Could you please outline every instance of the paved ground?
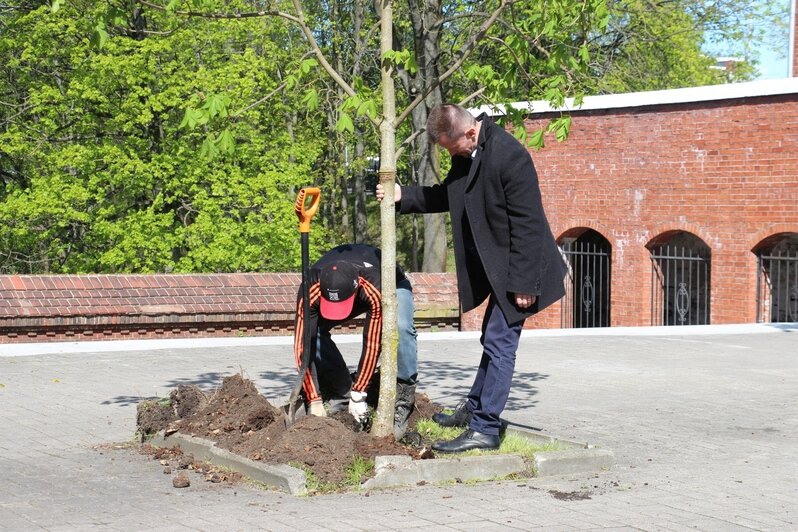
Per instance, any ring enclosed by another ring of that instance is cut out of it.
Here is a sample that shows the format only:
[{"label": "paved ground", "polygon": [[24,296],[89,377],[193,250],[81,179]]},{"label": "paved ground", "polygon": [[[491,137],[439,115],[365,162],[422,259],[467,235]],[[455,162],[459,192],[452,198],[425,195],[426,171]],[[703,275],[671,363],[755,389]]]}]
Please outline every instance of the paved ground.
[{"label": "paved ground", "polygon": [[[617,462],[613,470],[596,474],[469,485],[426,486],[377,492],[300,498],[243,485],[228,487],[196,481],[188,489],[174,489],[158,463],[132,452],[97,445],[131,440],[137,403],[145,397],[164,397],[180,382],[215,387],[224,376],[243,371],[275,402],[287,396],[293,376],[287,342],[245,339],[213,342],[127,342],[111,344],[0,346],[0,530],[15,530],[436,530],[798,530],[798,325],[778,327],[761,326],[611,330],[599,335],[576,331],[535,332],[523,337],[512,396],[505,417],[511,422],[564,438],[588,442],[614,450]],[[421,386],[435,402],[453,406],[470,383],[478,356],[478,339],[464,334],[423,336],[420,345]],[[345,344],[347,358],[357,353],[358,343]]]}]

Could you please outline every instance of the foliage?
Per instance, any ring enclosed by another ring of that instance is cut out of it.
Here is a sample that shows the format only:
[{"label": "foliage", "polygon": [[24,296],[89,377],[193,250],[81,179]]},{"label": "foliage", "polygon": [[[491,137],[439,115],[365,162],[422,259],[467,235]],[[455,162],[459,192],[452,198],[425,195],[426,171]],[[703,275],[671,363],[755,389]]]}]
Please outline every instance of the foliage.
[{"label": "foliage", "polygon": [[[737,41],[747,18],[766,22],[775,32],[784,25],[783,13],[774,12],[770,2],[747,3],[730,0],[681,0],[665,3],[653,3],[640,0],[608,1],[609,19],[606,31],[589,35],[588,50],[592,60],[588,78],[583,81],[591,93],[601,94],[666,89],[751,80],[755,74],[756,56],[749,53],[739,55],[734,69],[727,71],[715,68],[716,58],[704,50],[712,47],[706,40],[720,40],[729,43]],[[766,37],[764,33],[746,42],[762,42]],[[725,55],[735,55],[727,47]]]},{"label": "foliage", "polygon": [[[279,90],[282,68],[297,62],[281,44],[289,37],[266,20],[174,23],[157,13],[148,13],[147,28],[162,28],[167,35],[156,38],[136,32],[134,23],[110,30],[118,34],[98,48],[87,39],[98,17],[105,16],[103,4],[70,2],[55,16],[43,5],[9,21],[0,44],[5,66],[0,87],[2,186],[0,193],[0,271],[11,273],[70,272],[163,272],[285,270],[299,269],[298,223],[292,209],[296,188],[317,180],[314,123],[297,124],[293,109],[300,104],[298,94]],[[314,226],[313,255],[319,255],[326,231]],[[272,90],[279,97],[251,105]],[[136,19],[137,8],[128,4],[129,22]]]},{"label": "foliage", "polygon": [[[571,0],[552,2],[485,0],[394,4],[394,49],[379,54],[379,5],[345,0],[261,3],[244,1],[176,0],[155,4],[124,0],[24,0],[0,14],[0,69],[0,273],[85,272],[161,272],[294,270],[300,261],[292,199],[299,185],[323,186],[322,215],[313,230],[311,257],[336,244],[351,241],[379,242],[376,204],[366,193],[369,165],[380,149],[378,131],[384,105],[379,68],[390,67],[398,80],[397,107],[406,119],[412,105],[426,106],[431,94],[475,106],[544,99],[558,106],[570,95],[578,102],[587,94],[659,89],[750,79],[757,63],[750,44],[771,39],[786,28],[780,0],[751,4],[725,0],[654,3],[637,0]],[[398,218],[398,256],[404,267],[417,267],[424,261],[420,219]],[[545,129],[527,134],[521,126],[527,108],[507,108],[506,121],[517,125],[519,138],[541,148],[548,137],[564,141],[572,125],[569,115],[556,116]],[[707,40],[744,43],[744,61],[732,72],[718,72],[703,51]],[[421,181],[424,136],[401,145],[404,154],[396,162],[397,177],[404,183]],[[424,115],[395,123],[400,140],[419,134]]]}]

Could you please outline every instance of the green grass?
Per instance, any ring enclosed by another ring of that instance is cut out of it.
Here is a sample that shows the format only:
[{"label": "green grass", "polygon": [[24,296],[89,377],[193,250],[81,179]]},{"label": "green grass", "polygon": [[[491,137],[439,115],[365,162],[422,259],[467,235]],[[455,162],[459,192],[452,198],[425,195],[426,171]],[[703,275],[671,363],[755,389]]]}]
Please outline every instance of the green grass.
[{"label": "green grass", "polygon": [[[471,456],[489,454],[519,454],[526,460],[531,460],[536,452],[549,451],[556,451],[566,449],[563,445],[557,442],[542,443],[531,440],[519,435],[510,433],[503,435],[499,449],[493,450],[472,450],[461,453],[453,453],[452,456]],[[423,419],[418,422],[416,429],[427,441],[450,440],[460,435],[465,430],[461,427],[442,427],[431,420]]]},{"label": "green grass", "polygon": [[374,468],[374,461],[366,459],[357,455],[346,469],[346,477],[339,483],[322,482],[311,469],[304,464],[296,463],[288,464],[304,471],[306,480],[306,487],[309,494],[317,494],[336,493],[352,491],[359,491],[363,480]]},{"label": "green grass", "polygon": [[356,456],[351,464],[348,466],[346,471],[347,475],[344,481],[344,486],[355,489],[359,489],[363,481],[363,479],[373,471],[375,465],[373,460],[369,460],[359,456]]}]

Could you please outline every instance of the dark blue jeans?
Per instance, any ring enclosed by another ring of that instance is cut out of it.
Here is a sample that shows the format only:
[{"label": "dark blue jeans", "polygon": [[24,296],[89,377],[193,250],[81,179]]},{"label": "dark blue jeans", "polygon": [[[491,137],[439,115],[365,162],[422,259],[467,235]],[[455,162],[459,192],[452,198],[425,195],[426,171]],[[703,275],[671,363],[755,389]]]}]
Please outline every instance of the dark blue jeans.
[{"label": "dark blue jeans", "polygon": [[471,389],[468,395],[465,408],[474,414],[469,428],[484,434],[498,435],[501,427],[500,415],[505,407],[511,387],[517,350],[524,321],[509,325],[501,309],[495,302],[495,298],[491,295],[483,320],[481,342],[483,349],[482,357]]}]

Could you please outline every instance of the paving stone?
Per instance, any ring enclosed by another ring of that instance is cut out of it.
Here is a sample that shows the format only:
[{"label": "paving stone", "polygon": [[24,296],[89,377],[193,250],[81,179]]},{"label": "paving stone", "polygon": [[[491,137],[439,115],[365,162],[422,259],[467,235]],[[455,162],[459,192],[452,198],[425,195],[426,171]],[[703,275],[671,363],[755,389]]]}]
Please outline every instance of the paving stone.
[{"label": "paving stone", "polygon": [[[765,333],[748,325],[737,335],[728,326],[696,337],[686,328],[618,335],[525,332],[518,355],[513,389],[504,416],[512,424],[533,428],[537,433],[612,449],[616,463],[611,470],[589,474],[575,473],[512,481],[407,488],[300,498],[241,484],[233,488],[205,483],[176,491],[157,462],[127,450],[95,449],[94,445],[126,442],[134,436],[136,403],[147,397],[165,397],[177,384],[194,383],[209,388],[218,385],[223,377],[245,371],[259,388],[278,398],[288,396],[294,375],[289,339],[237,346],[169,347],[168,342],[150,342],[133,351],[96,350],[53,353],[14,355],[9,346],[0,346],[0,437],[0,526],[5,530],[189,530],[204,529],[320,530],[348,515],[358,527],[363,510],[395,516],[395,520],[364,520],[376,529],[471,530],[470,524],[534,530],[640,529],[645,530],[798,530],[798,462],[794,459],[798,430],[798,336],[796,327]],[[469,388],[480,353],[477,335],[463,333],[447,336],[422,333],[419,346],[420,390],[444,406],[454,406]],[[352,366],[360,354],[360,338],[350,338],[340,344],[345,357]],[[567,494],[590,490],[590,500],[568,500]]]}]

